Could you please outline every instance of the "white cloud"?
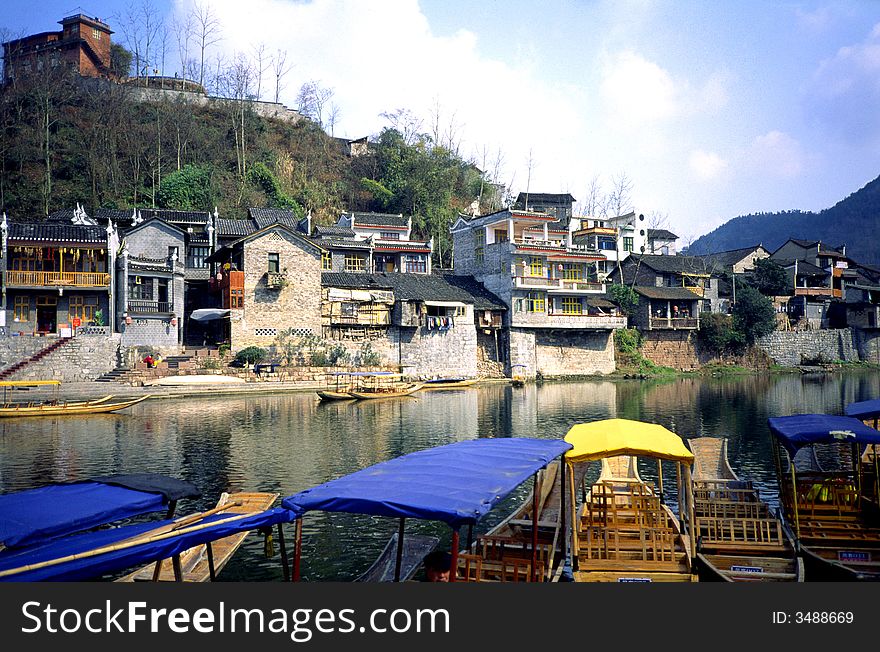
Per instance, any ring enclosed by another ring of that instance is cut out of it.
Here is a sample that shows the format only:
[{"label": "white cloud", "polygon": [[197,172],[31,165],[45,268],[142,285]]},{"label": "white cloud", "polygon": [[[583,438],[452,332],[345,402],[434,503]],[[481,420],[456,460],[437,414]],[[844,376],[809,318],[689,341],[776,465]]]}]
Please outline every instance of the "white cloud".
[{"label": "white cloud", "polygon": [[813,32],[820,32],[825,30],[831,23],[833,16],[831,10],[828,6],[822,6],[810,12],[797,8],[795,11],[798,25],[805,30]]},{"label": "white cloud", "polygon": [[807,165],[807,157],[803,147],[798,141],[787,134],[779,131],[771,131],[754,139],[749,148],[746,155],[747,164],[753,171],[784,179],[792,179],[801,175]]},{"label": "white cloud", "polygon": [[609,116],[620,125],[630,127],[637,127],[674,117],[678,114],[678,91],[669,72],[653,62],[645,59],[632,51],[623,51],[607,57],[603,65],[600,91]]},{"label": "white cloud", "polygon": [[692,151],[689,158],[689,164],[691,169],[700,180],[707,181],[717,178],[728,166],[727,161],[714,152],[707,152],[700,149]]}]

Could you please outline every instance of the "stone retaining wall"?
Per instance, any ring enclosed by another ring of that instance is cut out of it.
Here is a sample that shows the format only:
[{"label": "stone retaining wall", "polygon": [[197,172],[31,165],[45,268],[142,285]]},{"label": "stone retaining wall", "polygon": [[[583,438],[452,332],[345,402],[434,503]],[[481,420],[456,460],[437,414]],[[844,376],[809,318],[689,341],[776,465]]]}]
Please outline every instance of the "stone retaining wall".
[{"label": "stone retaining wall", "polygon": [[696,369],[707,362],[701,356],[698,348],[696,331],[682,330],[657,330],[643,332],[643,343],[641,354],[647,359],[658,365],[669,367],[680,370],[691,370]]},{"label": "stone retaining wall", "polygon": [[[852,328],[832,329],[797,332],[774,332],[758,340],[756,345],[766,352],[775,363],[784,366],[794,366],[813,363],[829,363],[839,361],[855,362],[860,360],[860,348],[857,342],[861,339]],[[871,360],[870,355],[878,345],[875,337],[869,339],[862,347],[866,353],[861,358]]]},{"label": "stone retaining wall", "polygon": [[[9,380],[34,380],[55,379],[66,382],[92,381],[115,368],[120,360],[120,336],[115,334],[109,337],[99,336],[78,336],[72,339],[39,361],[27,365],[10,376]],[[2,356],[17,355],[9,364],[3,364],[3,368],[28,357],[57,341],[50,338],[8,338],[0,346]],[[37,347],[28,354],[28,347]],[[26,344],[26,340],[32,340],[31,344]]]}]

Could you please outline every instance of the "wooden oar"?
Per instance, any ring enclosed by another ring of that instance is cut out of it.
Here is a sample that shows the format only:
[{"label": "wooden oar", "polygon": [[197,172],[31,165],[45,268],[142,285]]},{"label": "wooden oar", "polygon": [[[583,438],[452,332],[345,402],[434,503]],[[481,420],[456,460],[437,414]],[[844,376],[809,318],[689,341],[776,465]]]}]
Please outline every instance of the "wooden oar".
[{"label": "wooden oar", "polygon": [[170,531],[162,534],[130,539],[126,542],[103,547],[50,560],[6,570],[0,572],[1,577],[27,572],[68,562],[114,552],[142,545],[209,528],[215,525],[228,523],[244,519],[260,512],[252,512],[238,515],[219,521],[197,525],[186,529]]},{"label": "wooden oar", "polygon": [[240,500],[219,506],[206,511],[179,518],[171,523],[127,539],[119,541],[116,545],[134,540],[141,539],[146,536],[153,536],[175,531],[192,524],[214,514],[227,510],[233,507],[239,507],[243,504]]}]

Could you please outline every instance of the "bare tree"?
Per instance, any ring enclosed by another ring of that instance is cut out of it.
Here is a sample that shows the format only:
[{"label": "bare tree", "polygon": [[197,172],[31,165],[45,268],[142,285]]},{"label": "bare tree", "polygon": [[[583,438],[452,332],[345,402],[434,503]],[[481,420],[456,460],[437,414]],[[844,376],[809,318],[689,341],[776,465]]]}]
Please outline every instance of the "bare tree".
[{"label": "bare tree", "polygon": [[595,218],[599,218],[605,216],[605,199],[602,190],[602,183],[599,175],[595,174],[591,179],[586,190],[585,197],[581,211],[583,215]]},{"label": "bare tree", "polygon": [[308,118],[313,120],[323,128],[324,126],[324,115],[327,104],[334,94],[334,89],[321,86],[320,82],[313,80],[307,82],[302,85],[297,97],[297,103],[299,112]]},{"label": "bare tree", "polygon": [[205,76],[206,50],[221,40],[221,25],[219,19],[213,11],[210,4],[204,4],[196,3],[193,9],[192,15],[195,26],[195,34],[200,53],[199,80],[199,84],[204,86]]},{"label": "bare tree", "polygon": [[525,197],[525,203],[523,209],[528,211],[528,201],[529,197],[530,183],[532,172],[534,168],[534,162],[533,151],[531,147],[528,153],[528,157],[526,162],[527,168],[527,179]]},{"label": "bare tree", "polygon": [[331,103],[329,107],[327,122],[330,130],[330,135],[333,136],[335,135],[335,127],[339,120],[341,115],[341,108],[335,103]]},{"label": "bare tree", "polygon": [[[188,75],[189,53],[191,43],[195,30],[195,21],[192,14],[187,14],[183,20],[175,19],[171,27],[175,35],[178,51],[179,71],[182,78],[186,79]],[[181,88],[183,88],[183,82],[181,82]]]},{"label": "bare tree", "polygon": [[238,53],[232,63],[226,70],[222,78],[222,85],[223,95],[228,99],[228,103],[233,109],[230,114],[235,140],[237,164],[237,171],[242,182],[242,186],[247,173],[247,120],[252,110],[253,89],[256,82],[256,70],[250,60],[243,53]]},{"label": "bare tree", "polygon": [[418,141],[424,135],[422,131],[424,122],[408,109],[401,108],[391,112],[384,112],[379,115],[389,122],[390,127],[400,133],[406,144],[411,145]]},{"label": "bare tree", "polygon": [[273,58],[271,63],[273,74],[275,81],[275,89],[274,100],[277,104],[280,100],[280,94],[283,88],[283,79],[290,71],[293,66],[286,63],[288,53],[279,49]]},{"label": "bare tree", "polygon": [[253,48],[254,54],[256,61],[255,71],[256,79],[256,99],[262,99],[262,81],[264,73],[272,66],[272,57],[266,53],[266,47],[264,43],[260,43]]},{"label": "bare tree", "polygon": [[607,197],[607,212],[612,216],[619,216],[633,210],[632,197],[633,182],[624,171],[612,177],[612,186],[611,191]]}]

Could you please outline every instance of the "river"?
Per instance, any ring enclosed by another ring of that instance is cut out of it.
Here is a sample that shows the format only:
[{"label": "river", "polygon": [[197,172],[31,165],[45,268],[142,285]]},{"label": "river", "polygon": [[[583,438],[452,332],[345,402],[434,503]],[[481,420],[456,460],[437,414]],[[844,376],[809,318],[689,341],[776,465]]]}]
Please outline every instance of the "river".
[{"label": "river", "polygon": [[[251,490],[274,491],[285,496],[389,458],[428,447],[479,437],[562,437],[574,423],[616,417],[660,423],[685,438],[705,435],[729,437],[730,464],[742,478],[754,480],[765,500],[776,504],[776,487],[767,426],[767,417],[810,412],[841,414],[846,403],[880,397],[880,372],[854,371],[845,373],[704,378],[688,377],[664,381],[591,381],[530,384],[521,389],[497,383],[454,391],[420,391],[412,397],[379,401],[319,404],[313,393],[207,398],[181,398],[147,401],[119,414],[46,418],[3,419],[0,423],[0,492],[15,491],[51,482],[73,480],[114,473],[153,472],[169,474],[191,481],[204,493],[201,500],[180,501],[179,514],[213,506],[221,491]],[[303,575],[306,580],[350,580],[367,568],[397,526],[389,519],[317,512],[304,518]],[[262,538],[251,536],[220,576],[221,580],[274,580],[282,577],[278,558],[265,558]],[[477,529],[484,530],[505,515],[527,491],[526,486],[502,503]],[[407,531],[439,534],[448,543],[448,527],[410,520]],[[654,461],[642,462],[642,476],[653,478]],[[675,497],[674,484],[667,480],[667,496]]]}]

